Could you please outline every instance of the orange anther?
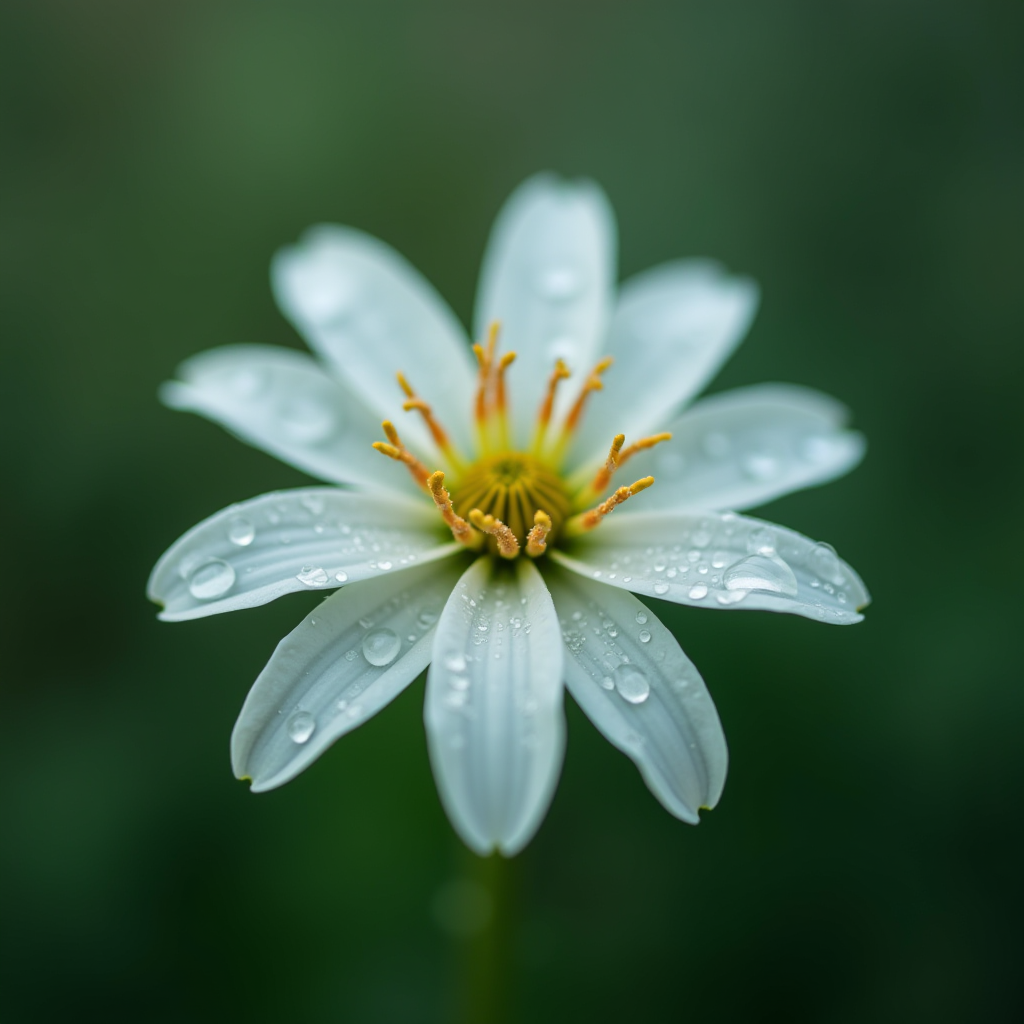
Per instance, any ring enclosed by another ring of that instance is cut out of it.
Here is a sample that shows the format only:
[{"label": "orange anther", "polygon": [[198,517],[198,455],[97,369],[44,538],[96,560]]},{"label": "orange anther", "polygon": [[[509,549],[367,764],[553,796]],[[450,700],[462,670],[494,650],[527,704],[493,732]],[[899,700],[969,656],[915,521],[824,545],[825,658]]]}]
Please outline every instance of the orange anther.
[{"label": "orange anther", "polygon": [[632,485],[619,487],[612,495],[593,508],[575,516],[566,523],[565,532],[571,536],[590,531],[599,525],[604,518],[630,497],[651,486],[654,482],[653,475],[636,480]]},{"label": "orange anther", "polygon": [[445,474],[441,471],[437,471],[429,475],[426,484],[443,519],[450,528],[455,539],[467,546],[475,548],[479,546],[478,538],[468,523],[455,513],[448,490],[444,487]]},{"label": "orange anther", "polygon": [[527,536],[526,551],[528,556],[535,558],[544,553],[546,549],[547,537],[552,528],[552,521],[549,515],[543,511],[537,510],[534,516],[534,524]]},{"label": "orange anther", "polygon": [[429,472],[423,464],[404,447],[391,421],[383,421],[382,427],[390,443],[374,442],[372,447],[388,457],[405,464],[413,477],[421,485],[426,487]]},{"label": "orange anther", "polygon": [[518,555],[520,546],[518,540],[508,526],[490,514],[485,515],[479,508],[473,508],[469,514],[469,520],[478,530],[495,538],[499,555],[508,559],[513,559]]}]

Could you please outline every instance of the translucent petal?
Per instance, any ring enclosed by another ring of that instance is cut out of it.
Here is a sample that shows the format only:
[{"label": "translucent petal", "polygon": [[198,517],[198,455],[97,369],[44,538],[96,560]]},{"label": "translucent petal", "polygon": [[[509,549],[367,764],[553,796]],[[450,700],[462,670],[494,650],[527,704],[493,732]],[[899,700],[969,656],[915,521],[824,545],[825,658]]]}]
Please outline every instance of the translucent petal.
[{"label": "translucent petal", "polygon": [[455,439],[468,445],[474,367],[462,325],[428,282],[399,254],[377,239],[351,228],[321,225],[309,230],[297,245],[278,251],[272,266],[272,284],[280,308],[309,343],[380,417],[394,420],[403,438],[428,448],[432,443],[418,416],[401,414],[403,397],[395,376],[401,370],[421,397],[431,404]]},{"label": "translucent petal", "polygon": [[283,639],[249,693],[234,729],[231,745],[233,770],[238,778],[251,778],[253,791],[266,791],[289,781],[323,753],[338,738],[364,722],[398,695],[429,663],[437,618],[461,572],[461,562],[451,561],[438,565],[422,566],[364,582],[337,592],[319,605],[296,629]]},{"label": "translucent petal", "polygon": [[665,508],[680,511],[707,509],[739,509],[757,506],[789,492],[829,481],[849,471],[862,459],[866,446],[862,434],[842,429],[848,414],[841,404],[819,392],[790,385],[767,384],[726,392],[700,401],[665,427],[674,437],[630,461],[628,472],[630,479],[654,474],[657,484],[644,493],[643,500],[624,505],[622,515]]},{"label": "translucent petal", "polygon": [[544,574],[557,609],[567,652],[565,680],[569,691],[601,733],[635,762],[652,792],[672,815],[696,825],[700,807],[715,807],[724,786],[728,760],[727,747],[717,712],[701,677],[670,632],[653,613],[631,595],[550,565]]},{"label": "translucent petal", "polygon": [[245,441],[302,470],[331,482],[356,483],[379,490],[411,492],[414,487],[407,472],[396,471],[370,445],[383,437],[378,419],[359,401],[306,354],[277,347],[237,345],[208,350],[186,361],[177,369],[181,380],[166,383],[160,394],[165,403],[175,409],[196,412],[224,426]]},{"label": "translucent petal", "polygon": [[697,607],[754,609],[787,612],[835,624],[852,624],[864,618],[857,612],[871,600],[859,576],[826,544],[818,543],[784,527],[732,513],[653,513],[613,517],[563,551],[555,549],[550,554],[556,561],[583,576],[642,594]]},{"label": "translucent petal", "polygon": [[464,575],[441,614],[427,683],[425,718],[431,760],[441,800],[454,827],[471,848],[484,855],[496,847],[509,856],[529,842],[547,810],[557,782],[564,752],[563,647],[552,600],[534,564],[524,557],[509,565],[490,557],[480,557]]},{"label": "translucent petal", "polygon": [[[482,337],[493,320],[501,322],[502,349],[516,351],[517,359],[508,372],[514,419],[521,442],[528,441],[544,386],[557,358],[565,359],[577,384],[596,362],[607,321],[616,272],[616,231],[614,214],[602,190],[591,181],[563,181],[547,173],[528,178],[508,199],[494,225],[482,266],[474,324],[477,338]],[[563,411],[577,388],[563,385],[556,413]]]},{"label": "translucent petal", "polygon": [[445,540],[445,531],[439,530],[437,517],[430,506],[397,496],[389,497],[351,493],[331,487],[274,492],[224,509],[193,528],[168,549],[155,566],[147,588],[150,599],[164,606],[160,619],[178,621],[264,604],[286,593],[308,590],[326,590],[446,556],[461,548]]},{"label": "translucent petal", "polygon": [[577,462],[603,458],[614,433],[625,432],[628,442],[653,432],[664,431],[676,411],[703,388],[746,334],[758,304],[758,286],[750,279],[730,276],[715,263],[696,259],[663,264],[624,282],[611,322],[606,350],[617,361],[604,378],[604,390],[594,397],[574,448]]}]

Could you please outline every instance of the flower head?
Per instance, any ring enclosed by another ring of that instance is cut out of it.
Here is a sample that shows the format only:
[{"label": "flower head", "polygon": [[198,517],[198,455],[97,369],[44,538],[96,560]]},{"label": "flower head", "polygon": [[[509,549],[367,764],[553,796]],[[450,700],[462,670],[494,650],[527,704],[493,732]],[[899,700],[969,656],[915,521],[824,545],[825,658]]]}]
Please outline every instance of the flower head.
[{"label": "flower head", "polygon": [[757,306],[757,288],[708,262],[676,262],[649,271],[615,289],[615,226],[606,198],[596,186],[537,176],[519,187],[500,214],[485,255],[472,348],[454,316],[422,278],[386,245],[350,228],[318,227],[273,261],[277,301],[320,358],[268,347],[233,345],[193,357],[163,392],[168,405],[197,412],[332,485],[268,494],[221,511],[182,536],[155,566],[148,591],[168,620],[181,620],[262,604],[288,592],[338,588],[280,644],[248,695],[232,737],[232,766],[258,792],[286,782],[401,692],[428,664],[425,721],[434,776],[452,824],[474,851],[516,853],[535,833],[553,795],[564,751],[563,685],[607,738],[635,761],[656,798],[677,818],[692,823],[721,796],[728,761],[724,735],[705,684],[670,632],[633,593],[700,607],[781,610],[832,623],[856,623],[869,596],[859,578],[827,545],[735,512],[847,472],[863,455],[862,437],[844,429],[844,409],[824,395],[789,385],[763,385],[724,393],[686,407],[742,338]]}]

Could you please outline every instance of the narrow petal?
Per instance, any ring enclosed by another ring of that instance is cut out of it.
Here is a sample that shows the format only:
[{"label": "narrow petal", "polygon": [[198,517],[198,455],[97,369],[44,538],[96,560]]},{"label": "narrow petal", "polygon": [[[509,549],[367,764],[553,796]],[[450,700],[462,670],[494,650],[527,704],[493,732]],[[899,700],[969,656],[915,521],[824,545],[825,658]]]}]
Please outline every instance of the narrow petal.
[{"label": "narrow petal", "polygon": [[[500,321],[502,349],[516,351],[517,359],[509,371],[513,404],[512,413],[521,441],[527,441],[547,377],[559,357],[566,362],[579,382],[598,359],[600,341],[606,325],[616,273],[616,230],[614,214],[603,191],[591,181],[565,182],[548,173],[529,178],[508,199],[494,225],[482,266],[474,324],[476,336],[482,337],[491,321]],[[563,387],[556,415],[564,411],[574,388]]]},{"label": "narrow petal", "polygon": [[462,578],[441,614],[427,683],[425,718],[431,760],[441,800],[454,827],[470,847],[484,856],[495,847],[512,856],[528,842],[540,824],[554,792],[564,753],[563,647],[554,608],[537,568],[529,559],[521,558],[509,567],[488,556],[478,558]]},{"label": "narrow petal", "polygon": [[310,229],[297,245],[279,251],[272,264],[272,285],[280,308],[310,344],[381,418],[395,419],[404,437],[423,446],[431,445],[429,434],[415,415],[399,419],[403,396],[395,377],[401,370],[423,398],[434,406],[457,441],[468,443],[474,370],[469,346],[461,324],[430,284],[399,254],[379,240],[349,227],[321,226]]},{"label": "narrow petal", "polygon": [[789,385],[768,384],[729,391],[698,402],[666,427],[673,439],[631,460],[629,473],[635,477],[654,475],[657,485],[646,492],[643,501],[625,505],[623,514],[664,509],[683,511],[743,509],[756,506],[792,491],[827,482],[849,471],[862,459],[866,445],[862,434],[842,429],[848,413],[841,404],[820,392]]},{"label": "narrow petal", "polygon": [[550,553],[560,564],[584,576],[641,594],[698,607],[733,608],[787,612],[835,624],[861,622],[859,611],[870,599],[865,586],[851,567],[839,559],[833,548],[780,526],[733,513],[652,513],[621,516],[605,523],[564,552],[556,550]]},{"label": "narrow petal", "polygon": [[604,376],[604,390],[595,397],[575,447],[576,461],[602,459],[612,434],[624,432],[629,440],[665,429],[669,419],[707,384],[746,333],[758,306],[758,286],[749,278],[729,277],[723,269],[710,261],[688,260],[661,265],[632,278],[623,285],[610,325],[607,352],[616,359],[613,369]]},{"label": "narrow petal", "polygon": [[544,574],[557,609],[567,650],[566,687],[602,734],[636,763],[651,791],[674,816],[696,825],[700,808],[714,808],[724,787],[728,760],[726,742],[716,709],[702,679],[669,630],[632,595],[551,566]]},{"label": "narrow petal", "polygon": [[380,420],[371,415],[365,406],[306,354],[277,347],[239,345],[208,350],[184,362],[178,369],[180,380],[166,383],[160,394],[165,403],[175,409],[195,412],[217,422],[247,442],[310,474],[331,482],[354,483],[382,490],[409,492],[412,485],[406,473],[395,472],[370,445],[381,437]]},{"label": "narrow petal", "polygon": [[264,604],[286,593],[315,589],[325,590],[447,556],[462,548],[444,540],[435,515],[423,504],[397,496],[387,498],[327,488],[275,492],[223,509],[182,536],[159,560],[149,580],[148,597],[164,607],[160,619],[178,621]]},{"label": "narrow petal", "polygon": [[233,770],[238,778],[251,778],[253,791],[271,790],[295,777],[341,736],[363,723],[398,695],[428,665],[438,616],[458,578],[462,564],[452,561],[438,565],[421,566],[346,588],[333,594],[280,643],[248,695],[233,732],[231,746]]}]

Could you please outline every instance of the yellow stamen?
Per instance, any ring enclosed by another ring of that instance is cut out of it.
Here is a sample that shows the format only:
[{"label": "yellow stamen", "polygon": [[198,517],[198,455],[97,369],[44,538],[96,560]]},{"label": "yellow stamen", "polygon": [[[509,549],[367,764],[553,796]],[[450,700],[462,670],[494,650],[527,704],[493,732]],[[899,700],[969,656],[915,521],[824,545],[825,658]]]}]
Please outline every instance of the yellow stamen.
[{"label": "yellow stamen", "polygon": [[[581,490],[576,496],[575,500],[577,507],[587,504],[606,490],[615,472],[637,453],[651,448],[660,443],[671,439],[672,433],[665,432],[643,438],[623,449],[624,435],[620,434],[615,436],[605,464],[597,473],[589,485]],[[574,479],[575,483],[579,484],[579,474]]]},{"label": "yellow stamen", "polygon": [[615,436],[611,445],[605,465],[599,470],[590,486],[590,490],[597,494],[604,491],[620,463],[620,455],[625,439],[625,435],[620,433]]},{"label": "yellow stamen", "polygon": [[488,422],[494,406],[495,374],[495,355],[500,326],[499,321],[494,321],[489,325],[486,346],[474,343],[473,350],[479,365],[478,385],[475,404],[475,417],[482,450],[489,450]]},{"label": "yellow stamen", "polygon": [[620,504],[624,503],[627,499],[651,486],[654,482],[653,475],[640,479],[628,486],[619,487],[611,496],[593,508],[575,516],[567,522],[564,529],[567,536],[575,536],[593,529]]},{"label": "yellow stamen", "polygon": [[460,469],[464,466],[464,462],[452,444],[448,435],[433,413],[432,407],[418,396],[402,372],[398,372],[396,376],[399,384],[407,399],[403,406],[404,411],[418,411],[422,416],[429,430],[436,445],[451,461],[455,467]]},{"label": "yellow stamen", "polygon": [[383,454],[406,465],[416,482],[422,486],[426,486],[430,474],[424,465],[404,447],[391,421],[383,421],[382,427],[390,443],[374,442],[372,447]]},{"label": "yellow stamen", "polygon": [[445,522],[450,528],[455,539],[467,546],[475,549],[480,546],[480,538],[466,521],[455,513],[449,493],[444,486],[445,474],[441,471],[437,471],[429,475],[426,484],[440,513]]},{"label": "yellow stamen", "polygon": [[534,559],[545,552],[547,541],[547,537],[552,528],[552,521],[549,515],[541,510],[536,510],[534,517],[534,524],[527,537],[526,554]]},{"label": "yellow stamen", "polygon": [[551,419],[556,391],[561,380],[569,378],[571,374],[569,369],[563,360],[559,358],[549,379],[545,396],[538,411],[537,422],[532,448],[535,455],[539,454]]},{"label": "yellow stamen", "polygon": [[612,364],[614,360],[611,356],[607,356],[598,362],[582,385],[579,396],[566,417],[559,437],[551,454],[552,459],[557,463],[561,460],[572,436],[578,427],[590,394],[594,391],[603,390],[601,376]]},{"label": "yellow stamen", "polygon": [[485,515],[480,509],[475,508],[469,512],[469,520],[478,530],[495,538],[498,554],[507,559],[513,559],[518,555],[520,546],[519,542],[512,531],[500,520],[489,514]]},{"label": "yellow stamen", "polygon": [[502,448],[507,448],[509,444],[509,434],[507,410],[508,406],[505,379],[505,373],[508,367],[516,358],[516,354],[513,350],[502,355],[495,372],[495,404],[498,417]]}]

